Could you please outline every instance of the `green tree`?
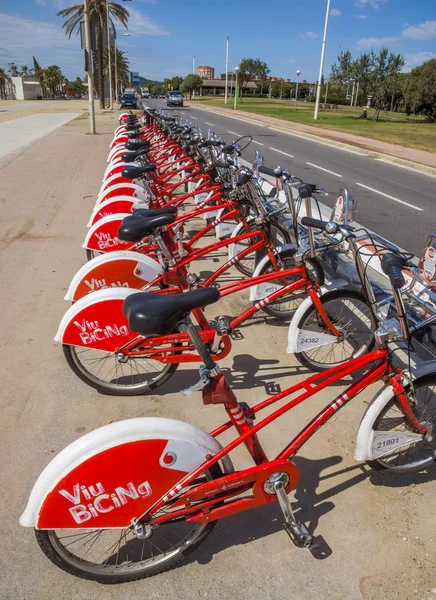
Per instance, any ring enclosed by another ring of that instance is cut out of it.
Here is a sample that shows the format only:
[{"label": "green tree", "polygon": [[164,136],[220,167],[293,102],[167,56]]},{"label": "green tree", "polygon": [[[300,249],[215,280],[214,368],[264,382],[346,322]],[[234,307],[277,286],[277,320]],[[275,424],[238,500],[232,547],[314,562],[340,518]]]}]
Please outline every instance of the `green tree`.
[{"label": "green tree", "polygon": [[[240,63],[239,67],[238,78],[238,84],[243,91],[248,83],[248,82],[254,79],[259,79],[262,81],[264,81],[270,71],[266,63],[258,59],[247,58],[243,58]],[[263,91],[263,86],[261,86],[261,90]]]},{"label": "green tree", "polygon": [[429,121],[434,122],[436,119],[436,59],[431,59],[420,66],[413,69],[410,74],[406,84],[404,92],[405,96],[405,103],[407,114],[417,114],[424,115]]},{"label": "green tree", "polygon": [[12,83],[11,77],[7,74],[4,68],[0,68],[0,98],[2,99],[6,99],[6,89],[7,85]]},{"label": "green tree", "polygon": [[198,90],[203,83],[203,79],[197,75],[189,74],[182,81],[180,88],[183,93],[189,93],[189,97],[192,98],[192,92]]},{"label": "green tree", "polygon": [[40,66],[35,57],[33,57],[33,62],[34,66],[33,69],[35,76],[39,81],[41,86],[42,94],[42,95],[45,99],[46,93],[46,87],[44,79],[44,71]]},{"label": "green tree", "polygon": [[76,95],[82,95],[86,93],[87,89],[86,85],[83,83],[80,77],[77,77],[76,79],[68,84],[68,90],[71,94]]},{"label": "green tree", "polygon": [[[116,48],[116,62],[117,90],[122,92],[125,87],[128,86],[130,74],[128,61],[126,52]],[[112,46],[111,48],[111,61],[112,81],[115,82],[115,50]],[[106,76],[109,72],[108,65],[108,49],[105,47],[103,55],[104,72]],[[114,84],[114,90],[115,88],[115,83]]]},{"label": "green tree", "polygon": [[[112,17],[118,21],[127,28],[129,14],[128,10],[116,2],[104,0],[89,0],[89,13],[90,21],[94,23],[96,28],[97,46],[97,71],[98,93],[100,101],[100,107],[104,109],[104,79],[103,50],[107,36],[106,29],[107,18],[106,9],[108,4],[109,10],[109,22],[114,25]],[[79,33],[80,27],[80,23],[84,17],[84,8],[83,3],[59,11],[56,16],[61,16],[67,19],[62,26],[66,33],[70,38],[73,32]]]},{"label": "green tree", "polygon": [[183,78],[179,76],[174,76],[170,81],[171,86],[172,90],[179,90],[181,89],[181,85],[183,81]]},{"label": "green tree", "polygon": [[61,93],[61,87],[64,81],[64,78],[61,71],[60,67],[56,65],[51,65],[44,70],[44,79],[48,88],[53,96],[55,97]]},{"label": "green tree", "polygon": [[373,69],[371,75],[370,90],[372,97],[372,104],[376,110],[374,117],[374,121],[378,121],[381,109],[388,106],[391,99],[394,81],[405,64],[404,58],[400,54],[389,53],[388,47],[384,47],[380,50],[378,55],[372,53]]},{"label": "green tree", "polygon": [[9,64],[8,62],[9,72],[11,77],[17,77],[19,76],[19,72],[18,68],[15,64],[14,62],[10,62]]}]

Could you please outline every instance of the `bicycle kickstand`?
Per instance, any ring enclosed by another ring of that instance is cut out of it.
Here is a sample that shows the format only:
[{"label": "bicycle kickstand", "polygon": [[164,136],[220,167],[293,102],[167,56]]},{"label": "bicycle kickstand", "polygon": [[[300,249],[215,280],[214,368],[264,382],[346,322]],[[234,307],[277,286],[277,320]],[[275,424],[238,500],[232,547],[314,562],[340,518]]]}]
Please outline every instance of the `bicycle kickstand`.
[{"label": "bicycle kickstand", "polygon": [[283,482],[279,480],[274,483],[274,490],[277,496],[277,498],[285,520],[285,529],[292,541],[297,547],[306,548],[310,546],[313,540],[313,536],[308,531],[305,525],[299,523],[295,520],[290,501],[285,489]]}]

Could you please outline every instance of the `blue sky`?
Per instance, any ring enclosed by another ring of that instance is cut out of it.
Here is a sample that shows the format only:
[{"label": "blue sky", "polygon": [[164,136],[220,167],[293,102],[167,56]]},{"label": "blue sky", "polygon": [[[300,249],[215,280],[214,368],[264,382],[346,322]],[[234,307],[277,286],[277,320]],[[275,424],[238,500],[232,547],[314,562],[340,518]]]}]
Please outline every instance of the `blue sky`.
[{"label": "blue sky", "polygon": [[[317,75],[327,0],[239,0],[133,0],[124,4],[131,13],[129,27],[130,37],[122,36],[123,28],[119,26],[118,47],[128,51],[131,69],[150,79],[161,79],[178,75],[184,76],[192,71],[192,56],[196,54],[196,65],[209,65],[215,67],[216,76],[225,71],[225,38],[230,35],[230,68],[243,57],[259,58],[267,62],[273,75],[294,79],[296,69],[301,69],[303,79],[315,80]],[[389,45],[392,50],[405,55],[407,70],[431,58],[436,58],[436,0],[332,0],[326,53],[325,74],[341,50],[349,49],[355,57],[362,51],[379,48],[383,44]],[[68,40],[61,29],[62,21],[56,14],[59,9],[80,2],[80,0],[19,0],[13,4],[10,0],[0,0],[0,66],[5,67],[10,60],[20,65],[32,66],[32,55],[36,56],[41,65],[58,64],[69,79],[83,74],[83,56],[78,39]]]}]

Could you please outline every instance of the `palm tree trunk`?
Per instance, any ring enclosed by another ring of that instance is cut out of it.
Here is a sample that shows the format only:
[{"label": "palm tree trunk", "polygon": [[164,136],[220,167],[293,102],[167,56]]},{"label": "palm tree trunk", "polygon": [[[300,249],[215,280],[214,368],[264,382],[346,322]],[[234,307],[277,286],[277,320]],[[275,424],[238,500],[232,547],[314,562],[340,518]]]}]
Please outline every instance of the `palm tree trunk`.
[{"label": "palm tree trunk", "polygon": [[97,49],[98,53],[97,60],[98,84],[98,92],[100,103],[100,108],[104,109],[105,107],[104,89],[103,60],[103,37],[104,29],[101,24],[100,19],[97,24],[96,30],[97,40]]}]

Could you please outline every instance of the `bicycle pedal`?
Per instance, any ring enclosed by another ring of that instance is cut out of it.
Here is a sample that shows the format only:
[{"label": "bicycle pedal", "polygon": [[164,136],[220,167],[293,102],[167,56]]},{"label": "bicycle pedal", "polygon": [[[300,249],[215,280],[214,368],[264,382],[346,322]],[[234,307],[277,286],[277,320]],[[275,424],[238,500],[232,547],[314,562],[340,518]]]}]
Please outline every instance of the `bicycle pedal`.
[{"label": "bicycle pedal", "polygon": [[231,339],[235,341],[244,339],[244,337],[241,331],[237,329],[238,330],[232,330],[230,334]]},{"label": "bicycle pedal", "polygon": [[308,531],[305,525],[294,522],[290,524],[286,522],[284,526],[285,530],[291,539],[295,546],[302,548],[306,548],[310,546],[313,541],[313,537]]}]

